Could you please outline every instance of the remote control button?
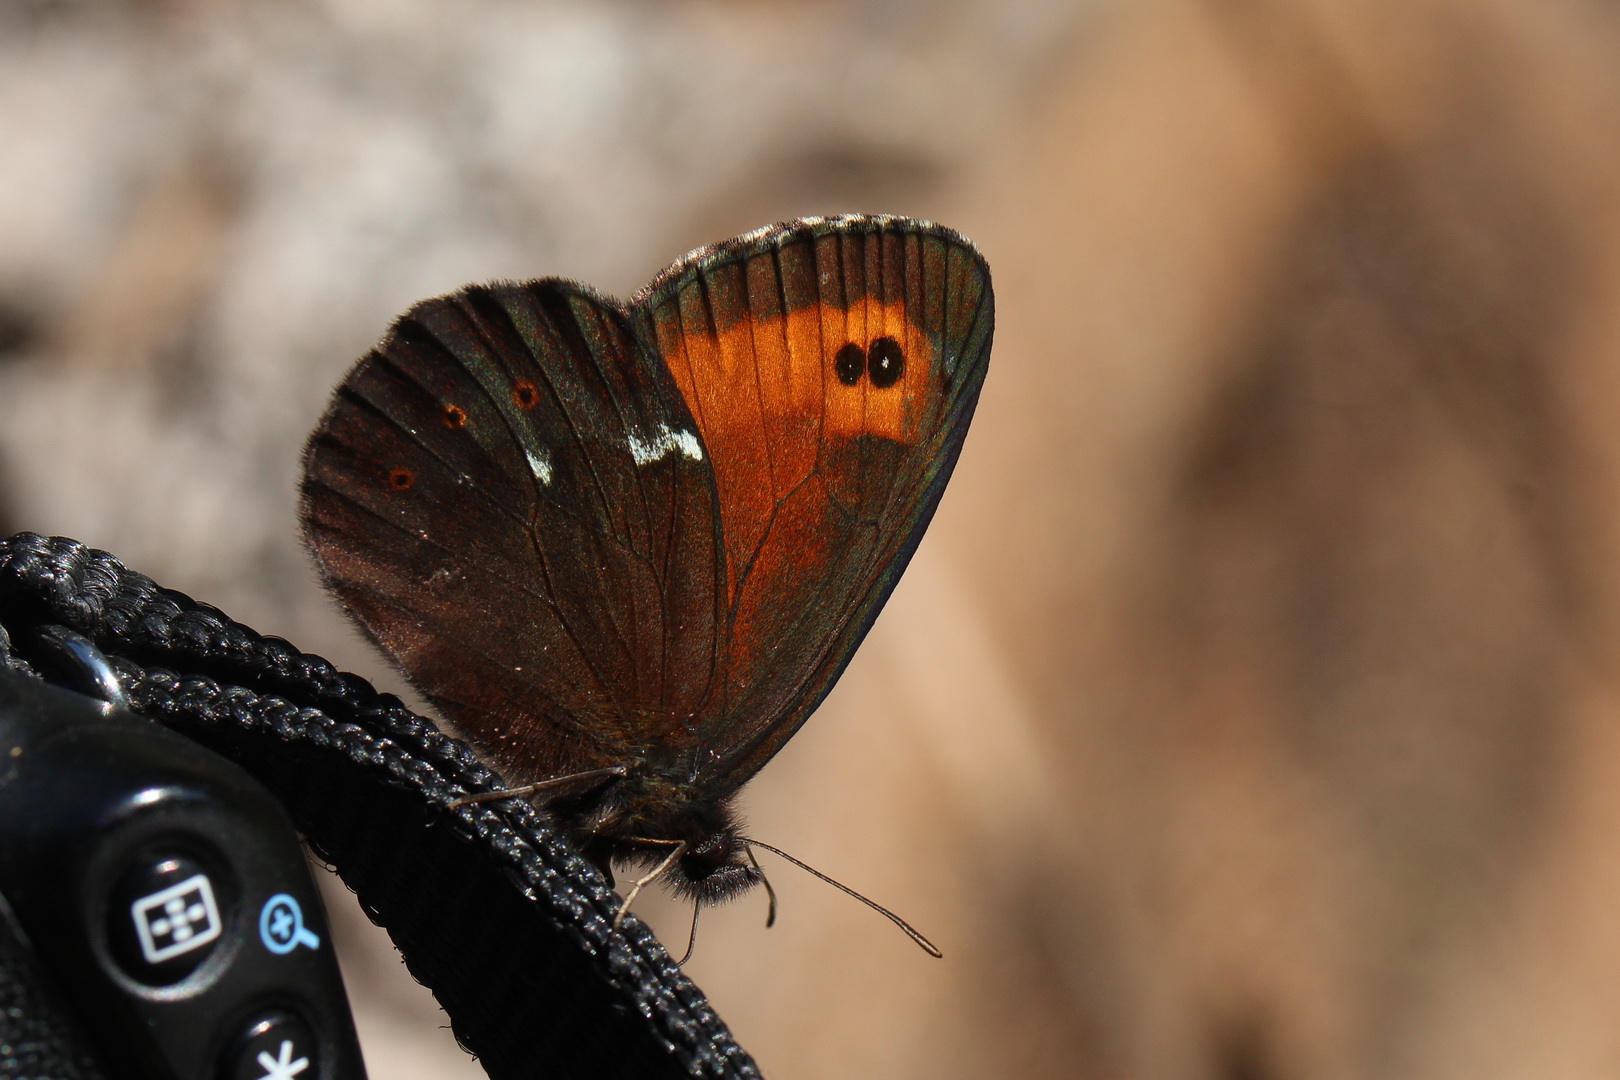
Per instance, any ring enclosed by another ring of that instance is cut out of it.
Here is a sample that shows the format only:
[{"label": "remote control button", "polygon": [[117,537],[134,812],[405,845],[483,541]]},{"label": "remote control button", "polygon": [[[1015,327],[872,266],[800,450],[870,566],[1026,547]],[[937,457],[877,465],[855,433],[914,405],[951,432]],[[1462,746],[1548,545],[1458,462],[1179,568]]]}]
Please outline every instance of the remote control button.
[{"label": "remote control button", "polygon": [[200,861],[179,852],[146,852],[137,858],[118,880],[109,910],[109,940],[113,955],[126,975],[146,985],[160,987],[175,984],[195,970],[218,946],[228,914],[221,884]]},{"label": "remote control button", "polygon": [[278,1011],[256,1018],[228,1050],[219,1075],[220,1080],[318,1080],[321,1073],[315,1037],[309,1026],[291,1012]]}]

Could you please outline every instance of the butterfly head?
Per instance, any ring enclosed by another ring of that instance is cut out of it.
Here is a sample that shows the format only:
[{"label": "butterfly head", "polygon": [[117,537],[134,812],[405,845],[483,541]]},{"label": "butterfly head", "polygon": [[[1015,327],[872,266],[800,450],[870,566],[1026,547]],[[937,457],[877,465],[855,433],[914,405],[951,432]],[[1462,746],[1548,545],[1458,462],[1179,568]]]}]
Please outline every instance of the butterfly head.
[{"label": "butterfly head", "polygon": [[700,904],[719,903],[744,893],[761,883],[762,875],[749,853],[747,844],[738,837],[734,828],[715,832],[693,847],[676,862],[669,880],[677,893]]},{"label": "butterfly head", "polygon": [[612,785],[598,804],[595,819],[575,833],[583,849],[600,865],[631,863],[655,866],[669,858],[675,844],[684,847],[661,878],[678,894],[700,904],[720,903],[743,893],[760,883],[762,876],[740,833],[741,826],[727,799],[704,797],[685,785],[643,775],[634,775]]}]

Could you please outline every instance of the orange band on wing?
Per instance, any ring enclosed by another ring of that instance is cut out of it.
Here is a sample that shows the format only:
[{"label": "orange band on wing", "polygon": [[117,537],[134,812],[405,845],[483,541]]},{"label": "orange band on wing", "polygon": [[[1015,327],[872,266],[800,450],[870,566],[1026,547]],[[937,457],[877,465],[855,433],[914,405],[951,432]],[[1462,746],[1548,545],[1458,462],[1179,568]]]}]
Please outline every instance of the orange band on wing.
[{"label": "orange band on wing", "polygon": [[[654,319],[659,347],[699,429],[716,476],[732,590],[789,499],[809,497],[818,503],[867,479],[825,469],[854,440],[865,435],[911,445],[920,440],[944,393],[931,339],[906,316],[905,303],[861,295],[847,306],[818,303],[760,314],[754,304],[729,318],[719,317],[695,287],[658,309]],[[803,569],[818,566],[831,554],[800,545],[794,556]],[[752,296],[776,297],[775,285],[757,291],[749,282]],[[823,538],[815,528],[805,528],[806,541]],[[815,497],[804,486],[817,475]]]},{"label": "orange band on wing", "polygon": [[[659,320],[660,345],[684,397],[696,416],[705,441],[719,454],[737,440],[770,439],[774,451],[796,459],[807,450],[813,463],[815,446],[792,445],[804,439],[834,441],[868,434],[913,443],[928,409],[928,394],[940,392],[933,380],[934,358],[930,340],[906,317],[904,303],[861,298],[845,309],[821,304],[767,317],[748,316],[727,327],[695,333],[672,317]],[[868,355],[874,343],[887,337],[897,345],[904,369],[893,384],[881,387],[865,372],[851,386],[839,378],[836,365],[840,350],[852,344]]]}]

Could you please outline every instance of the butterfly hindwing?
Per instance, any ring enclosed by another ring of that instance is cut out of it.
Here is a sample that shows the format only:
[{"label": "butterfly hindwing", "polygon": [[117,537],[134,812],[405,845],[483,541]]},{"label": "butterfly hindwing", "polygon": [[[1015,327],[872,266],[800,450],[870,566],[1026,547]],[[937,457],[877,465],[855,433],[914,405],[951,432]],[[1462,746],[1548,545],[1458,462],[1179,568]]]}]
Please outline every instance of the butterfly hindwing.
[{"label": "butterfly hindwing", "polygon": [[421,690],[493,764],[515,782],[614,764],[629,751],[677,734],[701,705],[717,670],[722,565],[711,475],[685,405],[660,362],[635,341],[621,309],[571,282],[473,287],[414,307],[348,378],[308,447],[304,490],[306,533],[330,585]]}]

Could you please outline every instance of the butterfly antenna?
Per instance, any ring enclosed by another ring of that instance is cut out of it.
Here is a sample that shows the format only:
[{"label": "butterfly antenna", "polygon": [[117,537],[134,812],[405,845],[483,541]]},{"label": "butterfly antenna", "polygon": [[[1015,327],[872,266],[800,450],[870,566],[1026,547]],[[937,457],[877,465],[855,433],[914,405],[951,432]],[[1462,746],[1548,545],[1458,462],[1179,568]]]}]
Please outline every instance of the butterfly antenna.
[{"label": "butterfly antenna", "polygon": [[918,946],[935,958],[942,958],[943,954],[935,945],[903,919],[893,912],[798,859],[775,847],[753,839],[739,837],[744,843],[770,851],[864,904],[886,917],[903,931]]},{"label": "butterfly antenna", "polygon": [[570,788],[627,775],[627,770],[620,765],[554,777],[527,785],[465,795],[449,801],[448,806],[454,808],[483,802],[525,797],[553,788]]},{"label": "butterfly antenna", "polygon": [[746,852],[751,863],[760,876],[760,880],[766,891],[769,902],[768,916],[766,924],[767,928],[773,927],[777,917],[778,905],[777,897],[762,867],[755,856],[751,847],[746,847]]},{"label": "butterfly antenna", "polygon": [[665,871],[687,851],[687,844],[683,841],[675,843],[670,852],[655,868],[634,882],[614,918],[612,924],[614,930],[618,930],[621,926],[625,915],[641,890]]},{"label": "butterfly antenna", "polygon": [[692,918],[687,947],[681,958],[676,961],[678,967],[684,967],[693,954],[699,917],[702,905],[694,901]]}]

